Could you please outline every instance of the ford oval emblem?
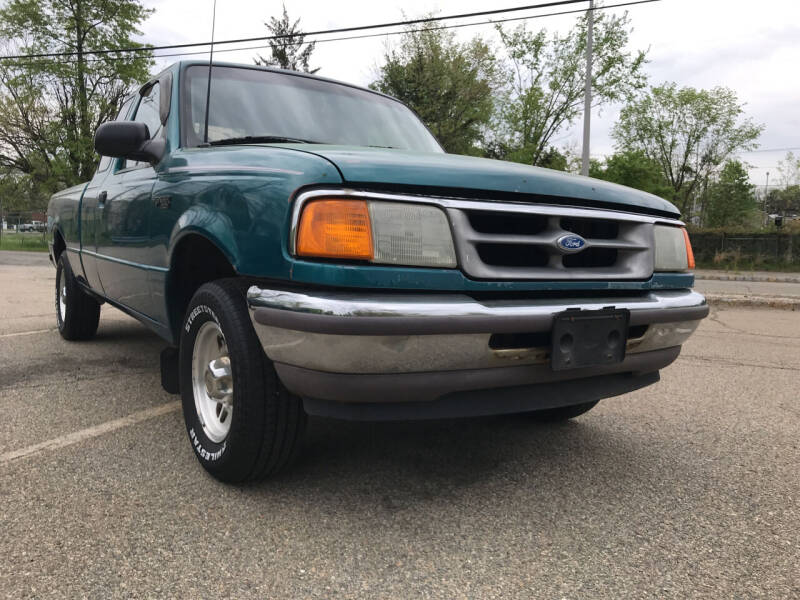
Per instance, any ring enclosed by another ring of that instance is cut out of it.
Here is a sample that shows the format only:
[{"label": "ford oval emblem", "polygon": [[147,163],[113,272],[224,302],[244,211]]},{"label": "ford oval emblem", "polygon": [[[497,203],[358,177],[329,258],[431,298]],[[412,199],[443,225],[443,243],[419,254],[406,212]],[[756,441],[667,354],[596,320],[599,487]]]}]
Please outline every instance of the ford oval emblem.
[{"label": "ford oval emblem", "polygon": [[575,234],[569,234],[560,237],[557,239],[556,244],[561,251],[567,253],[575,253],[583,250],[586,245],[586,240],[580,236]]}]

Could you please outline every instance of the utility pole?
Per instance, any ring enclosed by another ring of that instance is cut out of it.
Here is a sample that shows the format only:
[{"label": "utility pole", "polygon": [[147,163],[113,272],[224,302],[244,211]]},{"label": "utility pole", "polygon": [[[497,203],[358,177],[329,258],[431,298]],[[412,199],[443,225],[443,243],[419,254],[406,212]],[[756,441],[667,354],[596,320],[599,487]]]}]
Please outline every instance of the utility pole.
[{"label": "utility pole", "polygon": [[585,94],[583,132],[583,137],[582,160],[581,175],[588,176],[589,170],[590,128],[592,92],[592,56],[593,34],[594,8],[594,0],[590,0],[587,15],[586,67]]},{"label": "utility pole", "polygon": [[766,178],[764,198],[763,206],[764,212],[764,226],[766,226],[768,222],[767,207],[769,180],[769,170],[766,173]]}]

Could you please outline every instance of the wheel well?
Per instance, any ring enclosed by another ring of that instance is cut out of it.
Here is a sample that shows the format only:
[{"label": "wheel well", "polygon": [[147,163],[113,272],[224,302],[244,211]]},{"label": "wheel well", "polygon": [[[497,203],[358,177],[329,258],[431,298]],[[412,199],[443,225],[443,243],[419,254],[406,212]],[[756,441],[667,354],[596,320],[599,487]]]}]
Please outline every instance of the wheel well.
[{"label": "wheel well", "polygon": [[65,242],[61,234],[58,230],[55,230],[53,237],[53,259],[56,264],[60,256],[66,248]]},{"label": "wheel well", "polygon": [[223,252],[213,243],[201,235],[192,234],[183,238],[173,251],[166,287],[166,293],[170,326],[176,345],[179,339],[179,331],[187,308],[192,297],[199,287],[208,282],[237,275],[235,270]]}]

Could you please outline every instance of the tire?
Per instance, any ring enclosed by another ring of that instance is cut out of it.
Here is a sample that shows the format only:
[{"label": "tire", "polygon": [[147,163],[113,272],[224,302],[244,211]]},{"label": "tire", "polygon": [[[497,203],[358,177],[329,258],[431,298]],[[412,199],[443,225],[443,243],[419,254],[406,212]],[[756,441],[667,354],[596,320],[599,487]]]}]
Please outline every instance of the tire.
[{"label": "tire", "polygon": [[592,401],[585,403],[542,410],[528,413],[535,420],[546,423],[553,423],[562,422],[579,416],[587,412],[597,405],[599,401]]},{"label": "tire", "polygon": [[59,333],[64,339],[72,341],[92,339],[98,328],[100,312],[100,303],[94,298],[82,290],[72,271],[63,251],[58,260],[57,265],[55,295],[55,306]]},{"label": "tire", "polygon": [[306,423],[306,416],[300,399],[288,392],[279,380],[272,364],[266,356],[250,321],[245,298],[245,290],[240,280],[226,279],[202,285],[190,301],[181,331],[179,362],[180,387],[185,424],[191,445],[200,463],[214,477],[227,483],[241,483],[258,480],[277,473],[291,463],[300,446]]}]

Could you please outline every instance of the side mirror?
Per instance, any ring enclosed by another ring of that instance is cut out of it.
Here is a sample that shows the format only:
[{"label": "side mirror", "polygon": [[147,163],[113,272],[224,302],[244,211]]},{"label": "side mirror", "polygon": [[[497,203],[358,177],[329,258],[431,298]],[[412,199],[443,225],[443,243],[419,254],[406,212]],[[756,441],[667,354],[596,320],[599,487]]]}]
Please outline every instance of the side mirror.
[{"label": "side mirror", "polygon": [[163,156],[165,149],[165,143],[163,139],[150,139],[149,129],[145,123],[130,121],[112,121],[100,125],[95,134],[94,143],[95,150],[101,155],[116,158],[123,158],[148,162],[152,164],[158,163]]}]

